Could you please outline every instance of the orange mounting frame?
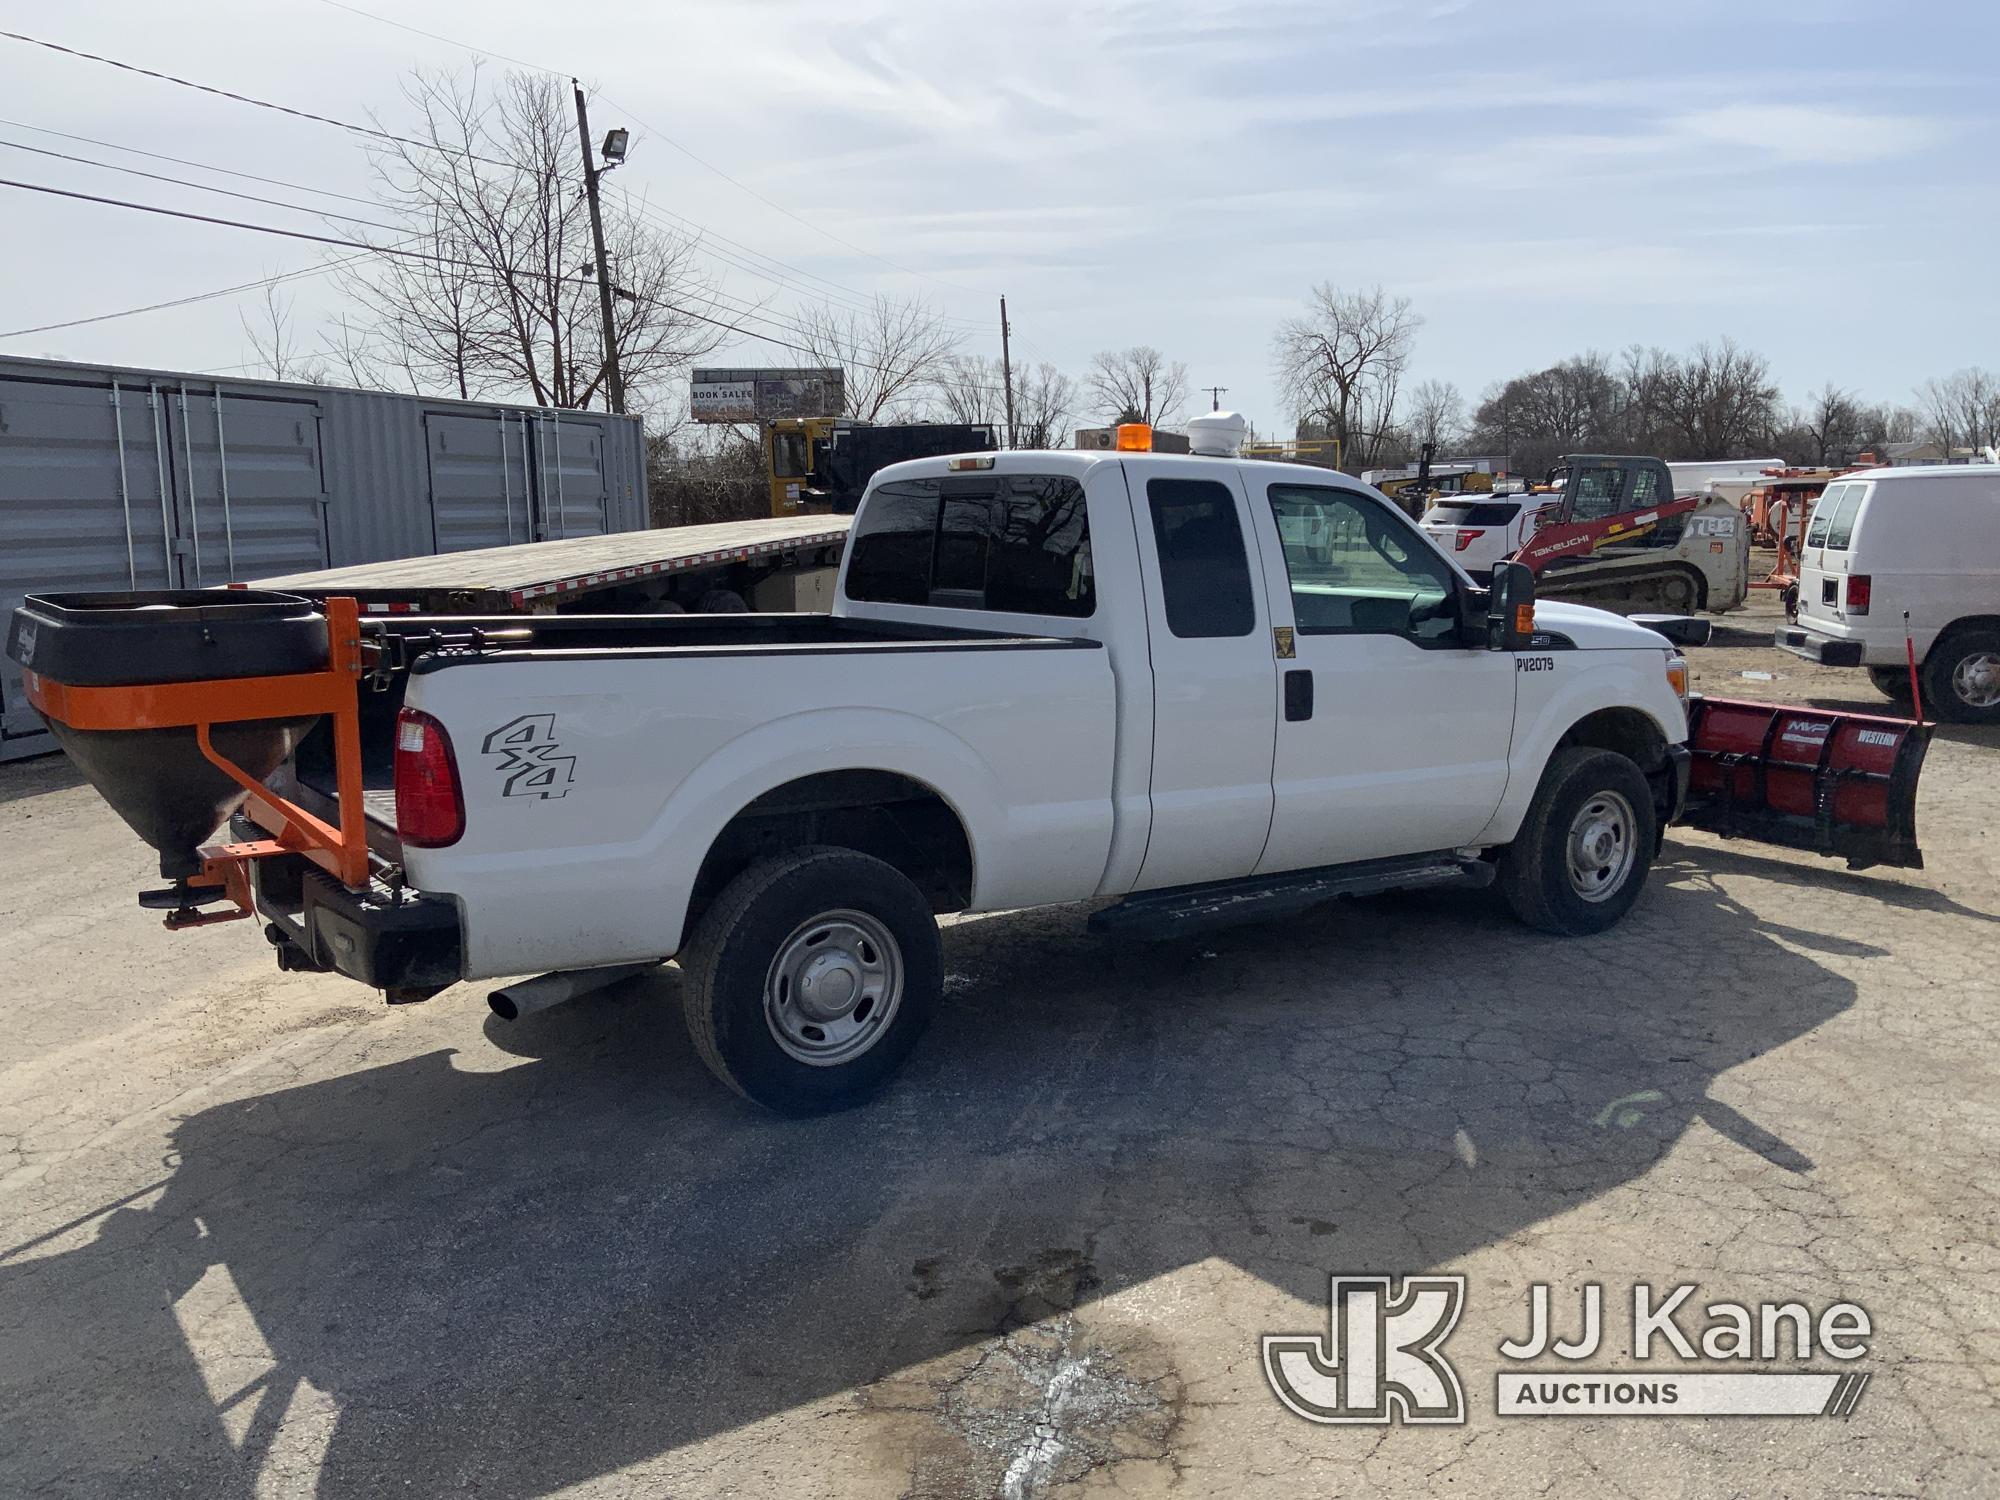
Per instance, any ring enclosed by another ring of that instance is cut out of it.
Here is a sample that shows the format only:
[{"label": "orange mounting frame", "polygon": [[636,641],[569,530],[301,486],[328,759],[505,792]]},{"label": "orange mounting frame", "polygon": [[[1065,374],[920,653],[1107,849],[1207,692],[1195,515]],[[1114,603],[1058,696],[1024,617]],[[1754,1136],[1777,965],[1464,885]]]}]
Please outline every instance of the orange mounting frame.
[{"label": "orange mounting frame", "polygon": [[[287,853],[302,854],[351,888],[365,888],[369,875],[359,729],[359,681],[363,668],[358,602],[349,596],[326,599],[330,662],[325,669],[306,673],[121,687],[78,687],[55,682],[30,670],[22,674],[29,702],[51,718],[79,730],[138,730],[192,726],[202,755],[247,790],[245,810],[272,837],[264,840],[203,846],[203,874],[188,880],[191,887],[223,889],[238,909],[224,913],[175,912],[166,918],[169,928],[196,926],[253,915],[247,866],[256,859]],[[338,827],[273,792],[217,750],[209,734],[214,725],[247,720],[330,715],[333,721]]]}]

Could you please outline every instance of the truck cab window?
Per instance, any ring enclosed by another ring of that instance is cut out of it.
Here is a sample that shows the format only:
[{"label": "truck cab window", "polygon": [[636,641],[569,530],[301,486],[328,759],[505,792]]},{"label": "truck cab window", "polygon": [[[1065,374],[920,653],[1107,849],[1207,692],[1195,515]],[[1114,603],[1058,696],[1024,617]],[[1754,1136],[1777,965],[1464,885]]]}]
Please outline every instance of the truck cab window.
[{"label": "truck cab window", "polygon": [[1447,641],[1455,635],[1458,620],[1451,606],[1455,583],[1450,568],[1424,543],[1401,516],[1367,496],[1331,487],[1280,484],[1270,486],[1269,496],[1289,577],[1296,628],[1303,634],[1395,634],[1420,642]]},{"label": "truck cab window", "polygon": [[1061,476],[983,476],[905,481],[879,486],[867,500],[851,536],[846,597],[862,602],[915,604],[1021,614],[1087,619],[1096,611],[1085,496],[1076,480]]},{"label": "truck cab window", "polygon": [[1179,638],[1241,637],[1255,629],[1255,613],[1246,547],[1234,496],[1227,486],[1213,480],[1153,479],[1147,482],[1147,497],[1160,565],[1163,606],[1170,633]]},{"label": "truck cab window", "polygon": [[771,436],[773,457],[772,472],[778,478],[803,478],[808,474],[807,437],[802,432],[773,432]]}]

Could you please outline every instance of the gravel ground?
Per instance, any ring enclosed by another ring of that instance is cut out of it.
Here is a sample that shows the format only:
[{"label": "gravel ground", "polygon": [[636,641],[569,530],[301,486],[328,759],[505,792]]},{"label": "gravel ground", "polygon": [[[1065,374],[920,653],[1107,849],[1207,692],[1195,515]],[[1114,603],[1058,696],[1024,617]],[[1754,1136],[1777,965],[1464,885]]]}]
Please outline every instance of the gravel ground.
[{"label": "gravel ground", "polygon": [[[0,1080],[0,1489],[9,1494],[771,1496],[1170,1494],[1942,1495],[2000,1492],[1995,922],[2000,732],[1941,729],[1920,798],[1926,871],[1873,873],[1694,833],[1673,836],[1633,917],[1609,935],[1565,942],[1521,930],[1483,894],[1382,899],[1196,942],[1149,945],[1089,938],[1079,909],[963,919],[946,933],[952,999],[904,1081],[870,1109],[807,1124],[762,1118],[705,1076],[683,1037],[673,968],[511,1027],[489,1019],[474,986],[393,1011],[338,978],[278,974],[249,925],[170,937],[132,904],[150,856],[59,760],[0,767],[0,965],[11,1001]],[[1497,1344],[1523,1331],[1526,1286],[1549,1282],[1565,1329],[1586,1281],[1606,1288],[1604,1367],[1631,1367],[1624,1311],[1633,1284],[1700,1283],[1694,1300],[1859,1302],[1873,1319],[1867,1395],[1848,1420],[1496,1416]],[[1259,1335],[1325,1331],[1331,1272],[1462,1273],[1469,1293],[1447,1352],[1465,1379],[1465,1426],[1317,1426],[1284,1412],[1263,1379]],[[1770,598],[1694,657],[1702,691],[1885,710],[1860,674],[1813,669],[1769,648]]]}]

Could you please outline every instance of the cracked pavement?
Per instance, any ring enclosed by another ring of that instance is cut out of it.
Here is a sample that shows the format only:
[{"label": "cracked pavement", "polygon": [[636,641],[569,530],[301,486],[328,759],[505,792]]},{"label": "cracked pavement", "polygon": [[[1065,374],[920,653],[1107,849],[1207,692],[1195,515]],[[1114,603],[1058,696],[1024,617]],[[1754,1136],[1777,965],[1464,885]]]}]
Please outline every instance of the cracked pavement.
[{"label": "cracked pavement", "polygon": [[[1803,855],[1677,834],[1631,919],[1603,937],[1564,941],[1524,931],[1479,893],[1379,899],[1161,946],[1088,937],[1082,909],[968,918],[948,926],[949,1002],[902,1082],[867,1110],[804,1124],[764,1118],[707,1078],[683,1037],[672,968],[510,1027],[487,1017],[479,985],[393,1011],[342,979],[278,973],[250,925],[171,936],[132,904],[150,856],[59,760],[0,766],[0,963],[12,996],[0,1089],[0,1490],[22,1495],[896,1496],[1150,1494],[1942,1495],[2000,1492],[2000,1212],[1996,1212],[2000,732],[1943,729],[1926,768],[1919,824],[1928,870],[1855,874]],[[1573,1323],[1581,1283],[1605,1286],[1605,1368],[1626,1365],[1630,1285],[1641,1280],[1715,1299],[1861,1303],[1873,1319],[1868,1396],[1847,1421],[1494,1416],[1497,1344],[1524,1331],[1527,1285],[1552,1282],[1559,1330]],[[1286,1414],[1263,1383],[1259,1335],[1324,1330],[1329,1273],[1464,1273],[1468,1306],[1448,1346],[1471,1405],[1465,1427],[1318,1427]],[[1884,711],[1860,674],[1820,671],[1750,642],[1759,621],[1693,657],[1701,689]]]}]

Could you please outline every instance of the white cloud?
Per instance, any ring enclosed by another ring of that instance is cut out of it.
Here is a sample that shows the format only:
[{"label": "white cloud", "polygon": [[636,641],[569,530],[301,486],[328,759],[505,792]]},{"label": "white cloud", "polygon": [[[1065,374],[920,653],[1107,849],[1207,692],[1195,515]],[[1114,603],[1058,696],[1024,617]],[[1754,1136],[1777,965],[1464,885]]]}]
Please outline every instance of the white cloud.
[{"label": "white cloud", "polygon": [[1728,104],[1686,113],[1674,120],[1674,131],[1691,140],[1720,147],[1744,147],[1778,161],[1838,165],[1866,164],[1906,156],[1939,142],[1947,131],[1942,122],[1932,118],[1863,112],[1822,104]]}]

